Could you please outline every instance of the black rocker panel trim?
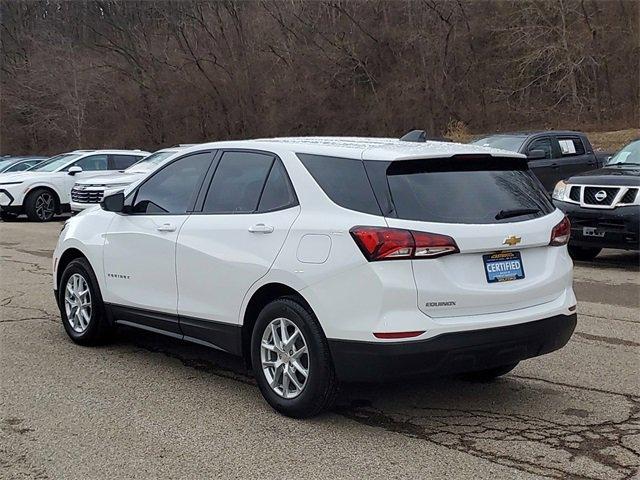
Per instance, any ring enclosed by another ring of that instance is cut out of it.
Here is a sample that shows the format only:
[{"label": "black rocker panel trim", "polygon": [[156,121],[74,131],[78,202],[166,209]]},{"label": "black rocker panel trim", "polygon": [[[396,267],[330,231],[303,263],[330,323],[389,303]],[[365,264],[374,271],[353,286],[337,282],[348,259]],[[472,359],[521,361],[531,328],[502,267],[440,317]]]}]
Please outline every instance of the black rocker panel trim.
[{"label": "black rocker panel trim", "polygon": [[188,317],[113,304],[105,304],[109,318],[116,324],[137,327],[145,330],[168,335],[172,337],[218,349],[236,355],[241,355],[241,326],[208,320]]}]

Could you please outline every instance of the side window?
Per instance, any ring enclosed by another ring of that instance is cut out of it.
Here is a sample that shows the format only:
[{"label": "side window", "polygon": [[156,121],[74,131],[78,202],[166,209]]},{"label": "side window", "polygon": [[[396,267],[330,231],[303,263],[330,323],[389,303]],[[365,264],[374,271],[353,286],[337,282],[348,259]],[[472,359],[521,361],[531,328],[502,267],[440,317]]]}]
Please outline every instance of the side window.
[{"label": "side window", "polygon": [[562,157],[569,156],[585,155],[585,149],[581,139],[578,137],[558,137],[558,141]]},{"label": "side window", "polygon": [[548,138],[542,138],[533,141],[529,146],[527,150],[529,153],[533,150],[543,150],[545,153],[545,159],[549,159],[553,158],[553,152],[551,140]]},{"label": "side window", "polygon": [[225,152],[222,156],[208,190],[203,207],[203,213],[248,213],[256,211],[262,190],[274,160],[272,156],[265,154],[249,152]]},{"label": "side window", "polygon": [[339,206],[349,209],[375,215],[381,215],[381,210],[376,200],[362,160],[305,154],[297,154],[304,165],[328,197]]},{"label": "side window", "polygon": [[71,166],[77,166],[81,167],[83,171],[90,171],[107,170],[107,154],[101,154],[99,155],[93,155],[85,157],[77,161]]},{"label": "side window", "polygon": [[15,164],[5,170],[5,173],[12,172],[23,171],[29,168],[34,165],[34,162],[21,162],[16,164]]},{"label": "side window", "polygon": [[133,206],[133,212],[141,214],[160,214],[164,213],[177,214],[185,214],[190,207],[209,166],[213,155],[210,151],[180,158],[155,173],[141,185],[137,192]]},{"label": "side window", "polygon": [[258,212],[267,212],[287,208],[297,204],[297,199],[294,192],[285,169],[281,161],[276,159],[271,169],[261,196],[258,208]]},{"label": "side window", "polygon": [[111,155],[111,159],[112,163],[110,169],[119,170],[124,170],[138,161],[142,158],[142,156],[126,155]]}]

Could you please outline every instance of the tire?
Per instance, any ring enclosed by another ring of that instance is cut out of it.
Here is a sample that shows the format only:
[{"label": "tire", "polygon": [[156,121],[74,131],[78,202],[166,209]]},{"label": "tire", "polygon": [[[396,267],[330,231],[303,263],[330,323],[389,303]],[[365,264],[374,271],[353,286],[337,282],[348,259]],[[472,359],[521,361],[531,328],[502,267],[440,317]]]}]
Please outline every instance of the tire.
[{"label": "tire", "polygon": [[[314,314],[306,309],[297,299],[289,297],[282,297],[265,306],[258,317],[252,333],[251,346],[251,354],[252,366],[262,395],[273,409],[286,416],[296,418],[308,418],[317,415],[331,406],[335,400],[338,386],[327,340]],[[283,322],[289,338],[294,342],[281,357],[276,351],[263,349],[263,342],[274,346],[280,338]],[[280,364],[279,369],[267,366],[263,368],[263,356],[266,361],[277,359]],[[307,346],[307,355],[294,353],[289,357],[290,352],[304,352],[303,345]],[[273,339],[272,323],[276,328],[278,339]],[[269,383],[268,374],[274,380],[275,390]],[[306,378],[298,367],[306,368]],[[272,375],[276,371],[280,372],[275,380]],[[289,384],[286,393],[284,389],[285,382]],[[298,385],[292,379],[292,374],[297,379]],[[296,330],[298,334],[294,337]]]},{"label": "tire", "polygon": [[25,201],[25,213],[30,221],[39,222],[44,222],[52,220],[55,214],[59,209],[59,203],[55,194],[51,190],[40,188],[29,193]]},{"label": "tire", "polygon": [[576,260],[587,261],[593,260],[597,255],[601,252],[602,248],[592,247],[584,247],[574,246],[568,245],[568,251],[571,257]]},{"label": "tire", "polygon": [[[62,274],[58,290],[58,303],[64,328],[71,340],[80,345],[95,345],[103,343],[110,339],[113,330],[106,316],[104,305],[96,277],[88,261],[83,258],[76,258],[69,263]],[[89,308],[83,308],[85,315],[72,315],[75,311],[65,299],[67,295],[77,303],[79,297],[86,303],[87,299],[91,303]],[[75,290],[83,291],[88,289],[88,295],[75,296],[69,290],[69,284],[71,289],[78,286]]]},{"label": "tire", "polygon": [[488,369],[470,372],[463,374],[462,377],[467,380],[478,382],[489,382],[512,371],[520,363],[518,362],[514,363],[501,366]]},{"label": "tire", "polygon": [[17,219],[17,215],[12,213],[2,211],[1,213],[0,211],[0,219],[5,222],[11,222],[16,220]]}]

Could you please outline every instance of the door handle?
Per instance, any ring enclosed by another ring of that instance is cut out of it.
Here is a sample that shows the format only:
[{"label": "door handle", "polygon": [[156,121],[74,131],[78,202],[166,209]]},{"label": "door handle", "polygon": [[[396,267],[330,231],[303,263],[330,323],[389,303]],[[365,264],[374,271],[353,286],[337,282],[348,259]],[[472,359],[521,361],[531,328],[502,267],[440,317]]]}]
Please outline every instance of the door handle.
[{"label": "door handle", "polygon": [[551,167],[555,169],[558,168],[559,168],[559,165],[557,163],[553,163],[552,162]]},{"label": "door handle", "polygon": [[260,223],[249,227],[248,231],[252,233],[262,233],[266,234],[271,233],[274,231],[274,227]]},{"label": "door handle", "polygon": [[176,226],[169,223],[165,223],[157,227],[157,231],[164,232],[172,232],[176,230]]}]

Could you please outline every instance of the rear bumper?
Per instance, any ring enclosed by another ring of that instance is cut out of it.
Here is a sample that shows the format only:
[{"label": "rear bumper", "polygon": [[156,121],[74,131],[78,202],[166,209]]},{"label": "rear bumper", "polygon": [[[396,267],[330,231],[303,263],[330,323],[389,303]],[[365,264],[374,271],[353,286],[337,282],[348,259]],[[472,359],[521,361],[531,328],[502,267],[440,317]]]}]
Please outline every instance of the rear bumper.
[{"label": "rear bumper", "polygon": [[[565,202],[554,201],[555,205],[567,214],[571,223],[571,232],[570,245],[601,248],[614,248],[632,250],[640,250],[640,206],[635,205],[619,207],[612,209],[594,209],[584,208],[578,205]],[[603,236],[584,236],[584,227],[595,228],[597,233]]]},{"label": "rear bumper", "polygon": [[338,379],[348,382],[353,381],[375,382],[395,380],[403,377],[420,376],[438,376],[480,370],[508,364],[554,351],[561,348],[567,343],[575,328],[577,320],[577,314],[568,315],[558,315],[540,320],[514,325],[484,329],[441,334],[430,339],[412,342],[369,342],[336,340],[328,339]]}]

